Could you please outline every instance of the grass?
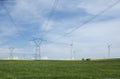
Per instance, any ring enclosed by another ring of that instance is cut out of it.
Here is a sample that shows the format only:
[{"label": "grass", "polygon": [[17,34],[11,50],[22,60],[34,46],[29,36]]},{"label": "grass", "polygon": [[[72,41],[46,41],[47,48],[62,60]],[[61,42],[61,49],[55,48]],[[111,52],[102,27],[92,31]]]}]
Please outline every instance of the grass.
[{"label": "grass", "polygon": [[112,59],[114,60],[109,60],[91,61],[61,61],[56,60],[54,61],[50,60],[46,61],[42,60],[41,61],[23,60],[16,60],[18,61],[10,60],[1,60],[0,63],[0,79],[120,79],[120,59]]}]

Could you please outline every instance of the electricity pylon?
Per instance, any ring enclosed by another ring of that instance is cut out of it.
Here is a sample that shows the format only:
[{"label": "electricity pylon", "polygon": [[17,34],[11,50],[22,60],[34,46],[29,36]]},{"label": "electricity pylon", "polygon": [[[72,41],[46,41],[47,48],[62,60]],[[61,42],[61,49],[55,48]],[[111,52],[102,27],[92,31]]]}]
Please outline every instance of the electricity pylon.
[{"label": "electricity pylon", "polygon": [[110,58],[111,48],[111,44],[108,44],[108,58]]},{"label": "electricity pylon", "polygon": [[40,60],[41,58],[41,45],[43,41],[47,41],[45,40],[44,40],[41,38],[34,38],[32,41],[34,42],[36,46],[36,50],[35,59],[38,60],[36,59]]},{"label": "electricity pylon", "polygon": [[73,41],[70,45],[71,49],[70,48],[71,57],[71,61],[73,58]]},{"label": "electricity pylon", "polygon": [[13,59],[13,52],[15,48],[13,47],[9,47],[10,55],[10,59]]}]

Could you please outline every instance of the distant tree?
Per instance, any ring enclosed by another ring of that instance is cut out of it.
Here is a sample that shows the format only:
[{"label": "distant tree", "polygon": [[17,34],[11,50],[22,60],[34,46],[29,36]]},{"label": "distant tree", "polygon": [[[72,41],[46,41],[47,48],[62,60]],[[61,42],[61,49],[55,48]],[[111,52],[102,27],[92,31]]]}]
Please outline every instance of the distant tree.
[{"label": "distant tree", "polygon": [[86,61],[90,61],[92,59],[88,58],[87,57]]},{"label": "distant tree", "polygon": [[83,59],[82,57],[82,61],[85,61],[84,57]]}]

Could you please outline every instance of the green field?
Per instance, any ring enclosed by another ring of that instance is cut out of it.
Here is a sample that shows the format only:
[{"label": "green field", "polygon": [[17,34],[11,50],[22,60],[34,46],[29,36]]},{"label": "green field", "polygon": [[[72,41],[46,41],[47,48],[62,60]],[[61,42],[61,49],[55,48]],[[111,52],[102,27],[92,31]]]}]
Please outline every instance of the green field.
[{"label": "green field", "polygon": [[113,60],[100,60],[94,61],[73,61],[65,60],[67,61],[61,60],[62,61],[52,60],[45,61],[43,60],[39,61],[25,60],[15,60],[17,61],[9,60],[1,60],[0,63],[0,79],[120,79],[120,59],[115,59]]}]

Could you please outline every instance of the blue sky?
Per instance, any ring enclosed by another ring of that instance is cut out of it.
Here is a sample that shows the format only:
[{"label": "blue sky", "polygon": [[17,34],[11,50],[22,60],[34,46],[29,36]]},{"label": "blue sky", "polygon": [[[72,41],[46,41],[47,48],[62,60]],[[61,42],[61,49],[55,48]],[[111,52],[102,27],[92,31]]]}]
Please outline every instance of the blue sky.
[{"label": "blue sky", "polygon": [[[44,58],[53,59],[69,59],[70,57],[70,45],[73,41],[73,49],[75,52],[75,57],[76,59],[85,58],[107,58],[107,44],[112,44],[111,49],[111,57],[115,57],[116,58],[120,57],[120,21],[120,3],[119,3],[104,13],[87,24],[81,27],[75,31],[66,36],[63,35],[67,33],[68,33],[75,28],[78,27],[86,21],[93,17],[97,14],[102,11],[106,8],[114,4],[117,0],[64,0],[56,0],[56,2],[56,4],[54,4],[55,1],[55,0],[34,0],[36,1],[30,0],[5,0],[4,2],[0,2],[0,53],[0,57],[3,58],[7,58],[9,55],[9,47],[15,47],[14,54],[15,57],[19,57],[34,58],[33,54],[35,54],[35,47],[34,43],[30,40],[37,37],[47,40],[47,42],[44,42],[41,46],[41,55],[44,60]],[[9,13],[12,17],[16,25],[17,26],[14,25],[5,9],[1,6],[5,5],[9,12]],[[53,5],[55,5],[56,6],[52,9]],[[53,11],[51,14],[51,10]]]}]

